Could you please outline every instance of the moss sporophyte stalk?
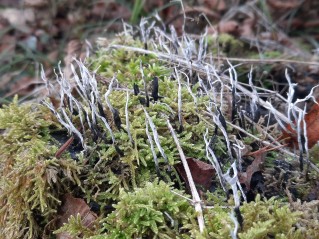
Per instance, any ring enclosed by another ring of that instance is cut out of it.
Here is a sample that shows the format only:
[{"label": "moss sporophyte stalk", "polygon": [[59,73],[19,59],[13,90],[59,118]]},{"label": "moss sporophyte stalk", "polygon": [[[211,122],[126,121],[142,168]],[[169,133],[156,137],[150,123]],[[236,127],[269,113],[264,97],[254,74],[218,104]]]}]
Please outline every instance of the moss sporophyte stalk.
[{"label": "moss sporophyte stalk", "polygon": [[[198,42],[187,36],[168,35],[155,26],[149,29],[140,30],[144,40],[133,39],[135,33],[128,30],[110,43],[100,38],[100,46],[95,55],[83,62],[76,60],[71,67],[72,79],[66,79],[59,67],[55,80],[46,79],[43,71],[42,75],[51,99],[46,99],[39,103],[17,104],[17,98],[10,104],[0,109],[0,152],[1,156],[0,205],[0,238],[52,238],[53,234],[66,233],[76,238],[268,238],[318,238],[319,221],[312,221],[318,214],[310,215],[292,207],[286,202],[273,198],[263,201],[259,195],[249,203],[245,201],[246,195],[237,178],[241,154],[239,150],[247,139],[238,137],[236,130],[228,123],[232,108],[228,98],[236,93],[236,69],[229,65],[229,75],[223,75],[211,64],[205,61],[207,54],[207,44],[203,41]],[[216,172],[210,192],[200,191],[203,201],[199,203],[203,213],[203,229],[198,225],[198,213],[194,208],[195,202],[174,166],[182,160],[167,122],[171,124],[184,155],[211,164]],[[61,216],[60,207],[63,202],[63,195],[68,193],[83,200],[89,205],[97,205],[95,227],[91,228],[85,226],[85,215],[75,214],[61,227],[57,229],[56,222]],[[308,209],[316,206],[304,204]],[[302,219],[302,225],[297,224]]]}]

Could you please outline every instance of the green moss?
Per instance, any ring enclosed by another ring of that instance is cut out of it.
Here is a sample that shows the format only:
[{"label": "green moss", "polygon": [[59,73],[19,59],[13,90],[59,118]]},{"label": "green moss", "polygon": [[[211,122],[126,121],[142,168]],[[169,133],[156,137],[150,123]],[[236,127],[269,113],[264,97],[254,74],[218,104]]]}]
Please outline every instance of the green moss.
[{"label": "green moss", "polygon": [[319,200],[315,200],[308,202],[301,202],[299,199],[295,202],[291,202],[291,207],[294,211],[298,211],[303,213],[302,214],[298,220],[298,227],[302,234],[303,234],[303,238],[319,238],[319,216],[318,212],[319,208]]},{"label": "green moss", "polygon": [[206,228],[205,235],[206,233],[206,238],[211,238],[222,239],[231,238],[230,235],[232,229],[233,229],[234,225],[232,221],[231,220],[230,215],[231,209],[229,208],[224,208],[216,204],[213,208],[209,209],[204,212],[205,218]]},{"label": "green moss", "polygon": [[[296,223],[300,221],[303,214],[301,211],[293,211],[289,208],[289,204],[282,203],[281,201],[274,198],[267,200],[261,200],[260,195],[259,194],[254,201],[249,203],[244,203],[240,208],[243,219],[243,226],[239,231],[238,238],[243,239],[284,238],[314,238],[312,237],[307,237],[297,228]],[[205,214],[206,228],[207,238],[221,239],[227,238],[231,238],[230,234],[234,227],[234,224],[230,217],[230,208],[223,208],[217,205],[213,206],[215,207],[207,210]],[[313,235],[314,230],[309,230],[309,235]]]},{"label": "green moss", "polygon": [[301,212],[292,212],[287,204],[282,204],[282,202],[273,198],[264,201],[260,199],[259,194],[254,201],[256,202],[246,203],[241,207],[241,211],[243,215],[244,219],[243,230],[239,234],[239,238],[245,239],[254,238],[261,238],[259,239],[268,238],[304,238],[300,231],[297,230],[296,224],[302,214]]},{"label": "green moss", "polygon": [[[141,76],[140,65],[141,63],[143,65],[143,69],[146,81],[148,82],[152,80],[156,76],[161,79],[165,76],[169,76],[170,71],[164,64],[160,63],[158,58],[154,55],[150,54],[141,54],[130,51],[128,51],[121,49],[103,48],[98,51],[96,55],[90,59],[90,68],[94,70],[94,69],[98,69],[99,74],[105,77],[113,77],[116,73],[117,80],[121,83],[126,85],[132,88],[134,83],[138,85],[142,90],[144,83]],[[125,38],[119,38],[111,44],[119,44],[129,46],[139,47],[143,48],[143,44],[139,40],[134,40],[129,36],[125,36]]]},{"label": "green moss", "polygon": [[[133,192],[125,192],[122,189],[120,193],[119,202],[114,206],[115,210],[104,219],[103,230],[107,232],[102,236],[92,237],[92,239],[103,238],[180,238],[189,230],[183,230],[183,226],[190,223],[190,218],[194,218],[195,214],[193,208],[186,200],[172,192],[172,188],[167,184],[161,181],[157,183],[157,180],[153,183],[147,182],[144,188],[138,188]],[[173,190],[181,195],[184,193]]]},{"label": "green moss", "polygon": [[0,128],[2,132],[0,135],[0,174],[1,178],[0,183],[0,203],[1,207],[0,214],[0,229],[1,227],[0,238],[35,238],[41,235],[44,227],[53,217],[60,202],[58,198],[60,190],[63,190],[60,185],[62,178],[69,178],[69,180],[75,180],[75,173],[78,169],[75,163],[69,160],[59,160],[54,157],[54,152],[58,149],[50,143],[49,127],[55,127],[57,124],[48,110],[41,105],[25,104],[21,106],[17,104],[17,97],[14,102],[0,110]]},{"label": "green moss", "polygon": [[63,237],[67,235],[71,236],[73,238],[88,238],[94,236],[96,233],[96,228],[91,224],[89,229],[87,226],[85,226],[83,222],[85,219],[82,218],[80,214],[78,214],[75,216],[71,215],[68,221],[68,223],[65,223],[62,227],[55,231],[54,230],[54,234],[59,234],[60,232],[62,236],[59,237]]},{"label": "green moss", "polygon": [[[230,34],[224,34],[220,34],[217,38],[212,36],[208,36],[208,44],[211,52],[215,54],[220,53],[224,54],[228,56],[236,56],[241,55],[244,51],[244,44],[242,41],[238,40]],[[217,49],[219,49],[219,52],[217,52]]]}]

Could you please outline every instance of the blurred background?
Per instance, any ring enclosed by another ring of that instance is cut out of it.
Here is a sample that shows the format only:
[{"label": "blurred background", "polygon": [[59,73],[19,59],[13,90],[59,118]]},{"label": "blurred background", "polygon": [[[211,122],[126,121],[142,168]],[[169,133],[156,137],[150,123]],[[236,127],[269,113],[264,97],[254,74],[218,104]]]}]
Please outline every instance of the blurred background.
[{"label": "blurred background", "polygon": [[[227,57],[247,57],[257,59],[268,59],[279,58],[305,60],[314,62],[318,62],[319,50],[319,1],[303,0],[259,0],[251,1],[229,0],[187,0],[181,1],[159,0],[94,0],[90,1],[80,0],[0,0],[0,104],[10,101],[14,95],[18,94],[21,100],[34,96],[43,84],[40,76],[41,64],[48,78],[54,77],[54,70],[60,61],[62,67],[71,63],[73,57],[84,59],[89,52],[93,53],[95,49],[95,42],[98,37],[112,38],[116,33],[122,31],[123,21],[132,24],[138,24],[141,17],[160,16],[165,26],[174,25],[180,35],[183,24],[186,21],[185,32],[199,37],[205,30],[211,35],[217,37],[223,35],[230,37],[227,41],[218,42],[222,54]],[[310,72],[314,75],[318,74],[318,66],[313,64],[300,66],[297,71],[300,76]],[[274,77],[281,70],[271,72]],[[236,45],[232,40],[237,40],[241,43]]]}]

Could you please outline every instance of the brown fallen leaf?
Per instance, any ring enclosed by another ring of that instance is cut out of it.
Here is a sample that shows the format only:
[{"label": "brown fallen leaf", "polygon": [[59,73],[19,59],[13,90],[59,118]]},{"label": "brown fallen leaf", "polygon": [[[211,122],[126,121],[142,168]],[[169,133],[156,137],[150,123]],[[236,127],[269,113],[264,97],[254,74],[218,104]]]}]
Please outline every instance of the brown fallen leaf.
[{"label": "brown fallen leaf", "polygon": [[28,23],[34,23],[35,21],[35,12],[31,9],[25,9],[21,10],[12,8],[6,8],[0,12],[0,17],[8,20],[12,27],[24,33],[29,34],[32,32],[32,28],[29,27]]},{"label": "brown fallen leaf", "polygon": [[[310,149],[311,148],[316,144],[319,139],[319,133],[318,135],[319,129],[319,106],[318,104],[314,104],[311,108],[309,112],[305,115],[306,128],[306,132],[308,144],[308,148]],[[289,125],[288,124],[287,129],[289,131],[283,131],[283,132],[280,138],[282,140],[284,139],[288,146],[293,148],[294,147],[298,148],[298,135],[296,131]],[[303,128],[303,123],[301,123],[301,128]]]},{"label": "brown fallen leaf", "polygon": [[10,21],[9,23],[8,19],[4,18],[5,17],[0,16],[0,30],[3,31],[7,28],[10,27]]},{"label": "brown fallen leaf", "polygon": [[218,28],[217,28],[219,33],[226,33],[231,34],[237,36],[239,35],[239,24],[238,22],[233,20],[228,20],[230,21],[222,21],[218,24]]},{"label": "brown fallen leaf", "polygon": [[267,0],[268,5],[275,9],[282,9],[287,10],[300,7],[301,4],[303,4],[303,1],[297,0],[283,1],[279,0]]},{"label": "brown fallen leaf", "polygon": [[21,0],[1,0],[0,2],[0,6],[5,7],[10,7],[19,8],[21,4]]},{"label": "brown fallen leaf", "polygon": [[[79,214],[81,217],[82,221],[82,225],[87,227],[88,228],[92,229],[94,225],[95,220],[97,219],[97,215],[93,212],[90,209],[90,208],[84,200],[80,198],[76,198],[74,197],[70,194],[65,194],[62,200],[62,204],[58,211],[59,215],[59,217],[57,221],[57,228],[59,228],[64,225],[63,224],[68,222],[69,218],[72,216],[76,217]],[[61,233],[57,234],[57,239],[68,239],[73,238],[67,233]]]},{"label": "brown fallen leaf", "polygon": [[47,0],[25,0],[23,1],[25,6],[25,7],[29,7],[40,8],[45,7],[49,5],[49,1]]},{"label": "brown fallen leaf", "polygon": [[265,158],[266,152],[263,150],[262,150],[255,152],[253,155],[255,159],[254,160],[251,164],[247,167],[246,172],[239,172],[238,175],[239,181],[240,183],[245,185],[247,190],[250,190],[251,185],[251,181],[252,175],[256,172],[261,171]]},{"label": "brown fallen leaf", "polygon": [[[208,25],[207,19],[212,22],[216,20],[220,19],[220,15],[216,12],[210,9],[204,7],[196,6],[191,7],[185,6],[185,11],[174,14],[173,7],[168,9],[172,9],[168,15],[163,16],[164,19],[168,19],[165,22],[166,25],[173,25],[178,35],[182,34],[182,26],[185,20],[185,22],[185,30],[187,33],[196,34],[201,34],[209,24]],[[184,16],[186,16],[186,17],[184,20]]]},{"label": "brown fallen leaf", "polygon": [[256,25],[257,19],[253,16],[251,17],[247,17],[240,26],[239,32],[240,30],[240,36],[242,37],[251,38],[255,37],[254,30],[254,29]]},{"label": "brown fallen leaf", "polygon": [[[215,171],[214,167],[210,164],[208,164],[197,159],[191,158],[186,158],[188,164],[195,184],[197,185],[195,186],[199,186],[207,190],[210,188],[212,181],[215,175]],[[185,170],[181,162],[180,164],[175,165],[176,170],[177,170],[186,183],[188,188],[188,182]]]},{"label": "brown fallen leaf", "polygon": [[226,10],[227,6],[225,0],[199,0],[198,2],[206,8],[209,9],[213,9],[218,11],[219,12],[224,12]]},{"label": "brown fallen leaf", "polygon": [[92,4],[94,4],[91,12],[92,16],[92,17],[97,18],[100,20],[105,19],[124,19],[126,22],[131,16],[131,11],[126,6],[122,5],[121,4],[114,1],[97,1]]},{"label": "brown fallen leaf", "polygon": [[[17,42],[15,37],[7,34],[1,37],[0,47],[0,51],[1,53],[5,53],[5,57],[8,58],[13,55],[14,55]],[[3,56],[2,60],[4,58]]]},{"label": "brown fallen leaf", "polygon": [[69,41],[65,50],[64,62],[65,66],[63,70],[64,77],[67,79],[71,79],[72,77],[72,73],[71,66],[74,61],[74,58],[78,59],[83,61],[85,58],[85,50],[83,46],[84,45],[81,41],[77,39],[74,39]]},{"label": "brown fallen leaf", "polygon": [[10,91],[3,97],[8,97],[13,95],[18,94],[22,96],[30,94],[35,88],[39,86],[44,84],[43,81],[32,77],[26,76],[24,77],[23,77],[18,81],[10,86]]},{"label": "brown fallen leaf", "polygon": [[309,28],[319,27],[319,20],[317,19],[313,19],[315,20],[310,20],[305,22],[304,27]]},{"label": "brown fallen leaf", "polygon": [[155,9],[157,9],[163,7],[165,4],[166,3],[162,0],[158,0],[154,1],[148,0],[149,1],[145,1],[145,3],[143,7],[145,12],[151,12]]}]

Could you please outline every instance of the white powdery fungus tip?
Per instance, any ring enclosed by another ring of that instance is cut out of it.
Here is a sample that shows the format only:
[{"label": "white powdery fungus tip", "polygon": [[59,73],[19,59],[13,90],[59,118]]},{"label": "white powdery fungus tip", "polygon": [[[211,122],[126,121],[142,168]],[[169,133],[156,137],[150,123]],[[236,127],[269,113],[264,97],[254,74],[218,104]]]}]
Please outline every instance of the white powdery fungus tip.
[{"label": "white powdery fungus tip", "polygon": [[143,109],[145,113],[146,119],[151,128],[151,129],[153,133],[153,137],[157,147],[160,152],[166,163],[168,163],[168,159],[162,147],[160,142],[158,133],[156,129],[156,127],[153,122],[151,118],[144,107],[143,108]]},{"label": "white powdery fungus tip", "polygon": [[[111,137],[113,145],[115,142],[115,137],[103,111],[102,102],[94,73],[91,73],[87,67],[80,61],[76,59],[73,59],[76,64],[76,67],[72,64],[71,65],[72,79],[66,79],[59,63],[58,68],[58,72],[54,71],[56,77],[56,81],[58,85],[58,90],[56,90],[56,86],[50,83],[46,78],[43,68],[42,67],[41,76],[44,81],[49,93],[56,92],[58,95],[60,103],[58,108],[56,109],[52,104],[45,101],[43,102],[55,115],[60,123],[67,129],[70,134],[74,134],[80,141],[84,150],[88,148],[86,144],[86,139],[84,126],[86,122],[90,130],[93,130],[91,135],[95,134],[94,129],[99,122],[105,127]],[[105,95],[105,101],[113,113],[113,108],[108,100],[108,96],[112,90],[112,83],[111,85]],[[81,126],[79,130],[74,124],[73,119],[76,114],[79,117]],[[76,90],[81,100],[75,98],[71,91]],[[112,80],[113,83],[115,76]],[[83,130],[83,133],[79,132]],[[75,69],[77,67],[78,71]]]},{"label": "white powdery fungus tip", "polygon": [[115,76],[112,78],[107,91],[104,96],[105,101],[107,105],[111,111],[113,113],[114,113],[114,109],[109,99],[109,96],[113,90],[113,85],[116,78]]},{"label": "white powdery fungus tip", "polygon": [[128,107],[129,101],[129,93],[127,90],[126,94],[127,92],[126,97],[125,112],[126,126],[126,130],[128,134],[131,144],[134,145],[134,143],[131,133],[130,128],[129,113]]},{"label": "white powdery fungus tip", "polygon": [[148,126],[148,122],[146,118],[145,121],[146,127],[145,131],[146,129],[146,134],[148,138],[149,144],[150,142],[151,150],[153,157],[156,168],[158,168],[159,164],[157,156],[155,151],[153,142],[152,137],[149,131]]},{"label": "white powdery fungus tip", "polygon": [[216,172],[220,182],[221,186],[226,193],[225,180],[223,177],[223,173],[217,158],[214,152],[211,148],[210,146],[210,142],[207,138],[208,134],[208,129],[206,129],[206,132],[203,137],[204,139],[206,151],[206,156],[207,158],[213,166]]},{"label": "white powdery fungus tip", "polygon": [[173,69],[175,70],[175,74],[178,84],[178,116],[180,127],[182,127],[182,118],[181,114],[182,110],[182,89],[180,77],[178,72],[177,71],[176,67]]}]

